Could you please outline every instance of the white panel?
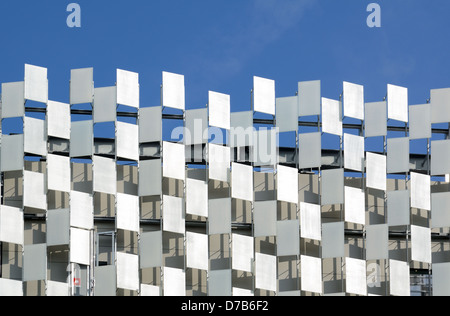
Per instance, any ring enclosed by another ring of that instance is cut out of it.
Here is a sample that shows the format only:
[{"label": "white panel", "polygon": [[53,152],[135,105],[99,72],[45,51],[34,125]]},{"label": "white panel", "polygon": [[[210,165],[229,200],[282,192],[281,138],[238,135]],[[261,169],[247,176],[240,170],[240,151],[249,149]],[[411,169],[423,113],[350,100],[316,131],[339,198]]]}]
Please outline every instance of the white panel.
[{"label": "white panel", "polygon": [[273,80],[263,78],[254,76],[253,81],[253,93],[254,111],[268,114],[275,115],[275,81]]},{"label": "white panel", "polygon": [[431,197],[432,201],[432,212],[431,216],[432,222],[432,228],[441,228],[450,227],[450,212],[448,211],[448,207],[450,204],[450,192],[443,192],[441,193],[433,193]]},{"label": "white panel", "polygon": [[363,172],[365,164],[364,161],[364,157],[365,141],[364,137],[361,137],[350,134],[344,134],[344,165],[345,169],[349,169],[351,170]]},{"label": "white panel", "polygon": [[433,280],[433,296],[440,296],[444,297],[446,296],[450,296],[450,263],[441,263],[437,264],[433,264],[432,268]]},{"label": "white panel", "polygon": [[346,264],[346,292],[352,294],[367,296],[367,277],[366,260],[359,260],[350,258],[346,258],[345,262]]},{"label": "white panel", "polygon": [[1,147],[0,156],[1,171],[12,171],[23,170],[24,166],[24,135],[6,135],[2,134],[1,137]]},{"label": "white panel", "polygon": [[342,123],[341,106],[339,101],[337,101],[325,98],[322,98],[322,132],[337,135],[342,137]]},{"label": "white panel", "polygon": [[165,177],[177,179],[181,180],[185,180],[185,146],[182,144],[176,144],[168,142],[163,142],[163,176]]},{"label": "white panel", "polygon": [[255,287],[260,289],[277,292],[277,256],[271,256],[259,253],[255,253]]},{"label": "white panel", "polygon": [[345,187],[345,221],[351,223],[365,225],[366,221],[365,206],[365,192],[361,189],[349,187]]},{"label": "white panel", "polygon": [[140,292],[140,296],[143,297],[155,297],[160,296],[160,287],[158,286],[143,284],[141,284]]},{"label": "white panel", "polygon": [[93,119],[94,123],[109,122],[115,122],[117,114],[117,89],[114,85],[113,87],[109,87],[95,88],[94,91],[93,114]]},{"label": "white panel", "polygon": [[166,72],[162,72],[162,106],[183,110],[185,109],[185,90],[184,77],[185,76]]},{"label": "white panel", "polygon": [[71,188],[71,177],[70,158],[62,156],[49,154],[47,158],[47,170],[48,186],[48,190],[52,190],[66,192],[70,192]]},{"label": "white panel", "polygon": [[408,89],[398,86],[388,84],[387,88],[388,112],[388,119],[392,119],[404,122],[408,122]]},{"label": "white panel", "polygon": [[299,190],[298,179],[298,169],[286,167],[278,164],[277,169],[277,199],[280,201],[290,202],[291,203],[298,204],[298,194]]},{"label": "white panel", "polygon": [[450,87],[445,89],[433,89],[430,91],[431,113],[431,123],[445,123],[450,122]]},{"label": "white panel", "polygon": [[139,108],[139,74],[133,72],[117,69],[117,103],[120,104],[136,108]]},{"label": "white panel", "polygon": [[57,282],[48,280],[47,283],[47,296],[52,297],[60,297],[69,296],[69,287],[67,283]]},{"label": "white panel", "polygon": [[232,234],[232,269],[244,271],[248,272],[252,272],[252,269],[254,257],[254,247],[253,238],[237,234]]},{"label": "white panel", "polygon": [[70,139],[71,113],[69,104],[61,103],[60,102],[48,101],[47,108],[47,130],[48,136],[56,137],[64,139]]},{"label": "white panel", "polygon": [[16,296],[18,297],[23,296],[23,282],[14,280],[0,278],[0,297],[12,297]]},{"label": "white panel", "polygon": [[366,183],[367,187],[386,191],[386,156],[367,152],[366,155],[366,167],[367,176]]},{"label": "white panel", "polygon": [[229,130],[230,128],[230,96],[225,94],[209,91],[209,125]]},{"label": "white panel", "polygon": [[43,120],[28,117],[24,117],[24,149],[26,153],[34,154],[43,156],[47,156],[47,138],[46,134],[45,121]]},{"label": "white panel", "polygon": [[253,201],[253,167],[236,163],[232,163],[232,197],[238,199],[246,200],[249,201]]},{"label": "white panel", "polygon": [[117,190],[116,165],[115,160],[93,155],[93,186],[95,192],[100,192],[110,194],[116,194]]},{"label": "white panel", "polygon": [[208,184],[204,181],[192,179],[188,178],[186,182],[186,213],[199,216],[208,217]]},{"label": "white panel", "polygon": [[180,269],[176,269],[167,267],[163,267],[163,276],[164,292],[164,296],[186,296],[186,285],[185,272]]},{"label": "white panel", "polygon": [[47,69],[41,67],[25,64],[25,99],[29,100],[43,103],[47,103],[48,99],[48,90]]},{"label": "white panel", "polygon": [[316,81],[307,81],[298,83],[298,94],[299,116],[320,115],[321,93],[321,81],[320,80]]},{"label": "white panel", "polygon": [[364,120],[364,86],[347,82],[343,82],[343,97],[344,113],[345,117],[350,117],[355,118],[360,120]]},{"label": "white panel", "polygon": [[130,254],[122,253],[118,252],[117,254],[117,288],[125,289],[133,291],[138,291],[140,283],[139,282],[139,256]]},{"label": "white panel", "polygon": [[321,240],[322,238],[321,213],[321,209],[320,205],[316,205],[302,202],[300,204],[300,211],[301,237],[304,238],[316,240]]},{"label": "white panel", "polygon": [[24,241],[24,222],[23,213],[22,209],[8,206],[0,205],[0,241],[10,243],[16,244],[23,245]]},{"label": "white panel", "polygon": [[93,90],[94,86],[93,77],[93,68],[85,68],[81,69],[71,69],[70,90],[70,104],[74,104],[93,103]]},{"label": "white panel", "polygon": [[322,259],[318,258],[311,257],[305,256],[301,256],[301,287],[302,291],[317,293],[321,294],[323,292],[322,273]]},{"label": "white panel", "polygon": [[138,196],[117,193],[117,211],[116,218],[117,228],[130,231],[139,232],[141,227],[139,225],[140,221],[139,200]]},{"label": "white panel", "polygon": [[410,268],[408,263],[394,260],[389,260],[390,288],[390,294],[394,296],[410,296]]},{"label": "white panel", "polygon": [[185,234],[185,216],[183,199],[181,198],[174,197],[163,195],[163,230],[177,233],[181,234]]},{"label": "white panel", "polygon": [[87,230],[72,228],[70,230],[70,262],[85,265],[90,265],[90,251],[91,245],[90,236],[91,232]]},{"label": "white panel", "polygon": [[203,270],[209,270],[208,241],[208,235],[186,232],[186,261],[187,267],[192,268]]},{"label": "white panel", "polygon": [[431,190],[430,186],[431,184],[430,180],[430,176],[420,174],[411,172],[411,207],[416,208],[427,210],[431,210]]},{"label": "white panel", "polygon": [[218,145],[212,144],[208,144],[209,166],[209,179],[227,182],[229,181],[230,164],[231,152],[230,148]]},{"label": "white panel", "polygon": [[71,226],[85,229],[89,230],[94,228],[94,215],[93,200],[92,195],[85,193],[74,191],[70,191],[70,224]]},{"label": "white panel", "polygon": [[20,117],[24,116],[25,109],[24,104],[25,106],[24,91],[24,82],[15,82],[11,83],[2,83],[1,87],[2,89],[1,97],[2,105],[2,118]]},{"label": "white panel", "polygon": [[247,297],[254,296],[253,292],[251,291],[252,290],[244,289],[233,287],[232,292],[233,292],[233,296],[240,297]]},{"label": "white panel", "polygon": [[117,134],[117,155],[118,157],[132,160],[137,161],[139,160],[139,128],[137,125],[124,123],[122,122],[116,122]]},{"label": "white panel", "polygon": [[411,233],[412,255],[412,260],[420,262],[427,263],[431,264],[432,260],[431,239],[431,229],[412,225],[411,228]]},{"label": "white panel", "polygon": [[32,172],[24,171],[24,200],[23,202],[25,207],[38,208],[36,209],[47,210],[47,200],[45,184],[45,175],[41,173]]}]

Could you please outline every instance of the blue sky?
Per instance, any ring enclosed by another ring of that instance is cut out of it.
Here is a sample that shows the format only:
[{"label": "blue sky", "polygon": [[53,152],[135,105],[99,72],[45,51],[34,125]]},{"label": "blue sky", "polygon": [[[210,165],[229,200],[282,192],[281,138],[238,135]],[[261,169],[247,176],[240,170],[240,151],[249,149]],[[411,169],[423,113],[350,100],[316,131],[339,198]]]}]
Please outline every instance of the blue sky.
[{"label": "blue sky", "polygon": [[[186,75],[186,108],[203,107],[207,102],[208,90],[231,94],[232,111],[249,110],[253,75],[276,80],[277,97],[292,96],[297,90],[297,81],[322,79],[322,96],[337,99],[342,90],[342,82],[347,81],[364,85],[366,102],[381,101],[386,94],[387,83],[409,87],[410,105],[426,103],[430,89],[450,87],[450,18],[450,2],[446,0],[381,0],[375,1],[353,0],[153,0],[103,1],[82,0],[74,1],[52,0],[30,1],[0,1],[0,23],[2,48],[0,52],[0,82],[22,81],[24,63],[48,67],[49,99],[68,103],[70,68],[94,67],[95,87],[115,85],[115,68],[139,72],[141,89],[141,106],[154,106],[160,104],[161,71],[168,71]],[[78,29],[68,28],[66,6],[75,1],[81,6],[82,27]],[[368,13],[365,8],[371,2],[377,2],[381,7],[382,28],[369,28],[366,24]]]}]

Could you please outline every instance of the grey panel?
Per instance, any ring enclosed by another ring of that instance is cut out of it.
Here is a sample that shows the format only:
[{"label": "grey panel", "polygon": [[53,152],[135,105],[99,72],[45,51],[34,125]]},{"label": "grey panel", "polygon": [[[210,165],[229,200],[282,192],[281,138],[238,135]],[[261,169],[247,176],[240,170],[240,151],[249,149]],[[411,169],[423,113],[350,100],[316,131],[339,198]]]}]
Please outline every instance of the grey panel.
[{"label": "grey panel", "polygon": [[185,132],[184,139],[184,143],[187,145],[202,144],[208,142],[208,133],[204,131],[208,130],[208,113],[206,108],[202,109],[190,110],[185,111],[186,119]]},{"label": "grey panel", "polygon": [[139,166],[139,185],[138,190],[139,196],[147,196],[160,195],[162,191],[162,173],[161,160],[157,159],[153,160],[140,161]]},{"label": "grey panel", "polygon": [[322,259],[331,258],[344,257],[345,255],[344,222],[339,222],[337,223],[328,223],[322,224]]},{"label": "grey panel", "polygon": [[389,258],[389,225],[372,225],[370,226],[366,226],[366,260],[380,260]]},{"label": "grey panel", "polygon": [[43,120],[28,117],[24,117],[24,151],[27,153],[45,156],[47,155],[47,143],[46,126],[46,122]]},{"label": "grey panel", "polygon": [[344,203],[344,169],[336,169],[332,170],[326,170],[322,171],[321,188],[322,197],[321,204],[323,205],[340,204]]},{"label": "grey panel", "polygon": [[277,201],[265,201],[261,202],[254,202],[254,237],[275,236],[277,235]]},{"label": "grey panel", "polygon": [[386,102],[374,102],[365,104],[365,137],[386,136],[387,134],[387,111]]},{"label": "grey panel", "polygon": [[213,199],[209,200],[209,225],[208,231],[210,235],[219,234],[231,234],[231,198],[225,198],[223,199]]},{"label": "grey panel", "polygon": [[140,237],[139,253],[140,255],[140,268],[142,269],[162,266],[162,231],[156,231],[154,232],[150,232],[142,233]]},{"label": "grey panel", "polygon": [[1,138],[1,172],[8,171],[22,170],[24,166],[24,135],[13,135],[9,136],[7,135],[2,135]]},{"label": "grey panel", "polygon": [[441,263],[432,265],[433,277],[433,296],[450,296],[450,263]]},{"label": "grey panel", "polygon": [[249,146],[253,144],[253,112],[250,111],[246,112],[241,112],[231,113],[231,131],[230,135],[231,143],[230,141],[231,147],[238,147]]},{"label": "grey panel", "polygon": [[272,166],[277,164],[278,153],[277,142],[277,134],[275,129],[263,129],[254,132],[254,141],[252,161],[253,161],[255,166]]},{"label": "grey panel", "polygon": [[445,89],[434,89],[430,91],[431,113],[431,123],[445,123],[450,122],[450,87]]},{"label": "grey panel", "polygon": [[85,68],[81,69],[71,69],[70,92],[70,104],[75,104],[92,103],[93,101],[94,88],[93,75],[93,68]]},{"label": "grey panel", "polygon": [[308,168],[316,168],[321,166],[321,132],[315,133],[299,134],[299,169]]},{"label": "grey panel", "polygon": [[298,105],[299,107],[298,112],[299,116],[320,115],[321,95],[321,80],[315,81],[307,81],[298,83]]},{"label": "grey panel", "polygon": [[93,117],[94,123],[108,122],[112,122],[116,121],[116,115],[117,109],[116,111],[117,106],[116,87],[112,87],[94,88],[93,113]]},{"label": "grey panel", "polygon": [[277,246],[277,256],[283,256],[298,255],[300,252],[300,228],[298,220],[293,220],[289,221],[277,221],[277,234],[276,238]]},{"label": "grey panel", "polygon": [[25,112],[24,105],[25,105],[24,92],[24,82],[16,82],[12,83],[2,83],[2,91],[1,95],[2,105],[2,118],[23,117]]},{"label": "grey panel", "polygon": [[141,108],[139,111],[139,139],[140,143],[153,142],[160,142],[162,139],[162,107],[158,106],[159,107],[151,107]]},{"label": "grey panel", "polygon": [[450,227],[450,213],[448,210],[450,203],[450,192],[445,192],[441,193],[434,193],[431,195],[432,203],[432,212],[431,216],[432,224],[432,228],[439,228]]},{"label": "grey panel", "polygon": [[103,266],[95,267],[94,271],[95,277],[95,281],[94,296],[116,296],[116,269],[114,265],[109,266]]},{"label": "grey panel", "polygon": [[409,190],[404,191],[391,191],[387,192],[387,208],[388,222],[389,226],[393,226],[410,225],[410,207]]},{"label": "grey panel", "polygon": [[389,138],[387,141],[387,173],[392,173],[409,172],[409,164],[410,160],[409,157],[409,153],[410,145],[409,138]]},{"label": "grey panel", "polygon": [[232,295],[232,270],[215,270],[209,271],[208,288],[208,296],[220,296],[224,297]]},{"label": "grey panel", "polygon": [[431,122],[431,104],[424,104],[422,105],[409,106],[409,133],[410,139],[419,139],[430,138],[432,137]]},{"label": "grey panel", "polygon": [[438,141],[431,141],[431,175],[444,175],[450,173],[450,140],[442,140]]},{"label": "grey panel", "polygon": [[298,131],[298,96],[292,97],[276,98],[276,126],[279,130],[279,132],[283,132]]},{"label": "grey panel", "polygon": [[48,210],[47,215],[47,245],[50,246],[64,245],[68,245],[70,241],[69,233],[70,229],[70,213],[69,209],[58,209],[54,210]]},{"label": "grey panel", "polygon": [[42,103],[47,103],[48,99],[48,90],[47,69],[42,67],[25,64],[25,83],[24,85],[25,99]]},{"label": "grey panel", "polygon": [[28,245],[24,246],[23,267],[23,281],[25,282],[29,281],[46,280],[47,264],[47,244],[37,244],[35,245]]},{"label": "grey panel", "polygon": [[71,127],[70,152],[70,157],[76,157],[91,156],[93,152],[93,121],[79,121],[77,122],[72,122]]}]

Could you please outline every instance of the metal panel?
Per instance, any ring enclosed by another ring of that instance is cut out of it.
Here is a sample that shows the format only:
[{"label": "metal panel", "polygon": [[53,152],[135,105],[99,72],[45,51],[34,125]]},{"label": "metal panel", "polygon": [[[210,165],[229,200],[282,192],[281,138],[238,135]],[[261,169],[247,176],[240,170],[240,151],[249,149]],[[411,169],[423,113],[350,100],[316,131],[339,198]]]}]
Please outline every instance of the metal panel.
[{"label": "metal panel", "polygon": [[292,220],[288,221],[277,221],[277,234],[276,238],[277,246],[277,256],[285,256],[298,255],[300,252],[300,238],[299,231],[300,229],[298,220]]},{"label": "metal panel", "polygon": [[444,175],[450,173],[450,162],[448,158],[450,157],[450,140],[442,140],[438,141],[431,141],[431,175]]},{"label": "metal panel", "polygon": [[299,116],[320,115],[321,107],[321,80],[315,81],[307,81],[298,83],[298,112]]},{"label": "metal panel", "polygon": [[78,157],[91,156],[93,152],[93,121],[80,121],[76,122],[72,122],[71,127],[70,150],[70,157]]},{"label": "metal panel", "polygon": [[450,263],[441,263],[432,265],[433,277],[433,296],[440,296],[444,297],[446,296],[450,296]]},{"label": "metal panel", "polygon": [[430,91],[431,113],[431,123],[445,123],[450,122],[450,87],[445,89],[434,89]]},{"label": "metal panel", "polygon": [[445,192],[441,193],[434,193],[431,195],[432,207],[431,219],[432,224],[432,228],[441,228],[450,227],[450,212],[448,212],[448,207],[450,204],[450,192]]},{"label": "metal panel", "polygon": [[209,122],[210,126],[214,126],[228,130],[230,129],[230,95],[209,91],[209,99],[208,103],[209,111]]},{"label": "metal panel", "polygon": [[209,238],[208,235],[188,232],[186,234],[186,263],[187,267],[192,268],[203,270],[209,270],[209,265],[208,242]]},{"label": "metal panel", "polygon": [[193,145],[207,143],[208,141],[208,112],[206,108],[201,109],[189,110],[185,111],[186,120],[184,140],[185,145]]},{"label": "metal panel", "polygon": [[411,207],[416,208],[427,210],[431,210],[431,191],[430,184],[431,186],[430,176],[420,174],[411,172]]},{"label": "metal panel", "polygon": [[21,245],[25,244],[24,243],[24,220],[23,213],[22,209],[3,205],[0,205],[0,241],[10,243]]},{"label": "metal panel", "polygon": [[52,101],[48,101],[47,108],[47,132],[48,136],[60,138],[65,139],[70,139],[70,134],[71,116],[70,105],[68,104],[57,102]]},{"label": "metal panel", "polygon": [[410,296],[410,268],[408,263],[394,260],[389,260],[389,267],[390,283],[389,281],[390,289],[390,295],[397,296]]},{"label": "metal panel", "polygon": [[116,296],[116,267],[113,265],[109,266],[99,266],[94,268],[95,277],[94,290],[95,296]]},{"label": "metal panel", "polygon": [[253,167],[232,162],[232,197],[238,199],[246,200],[249,201],[253,201],[254,196],[253,191]]},{"label": "metal panel", "polygon": [[24,207],[29,207],[43,210],[47,210],[47,199],[45,181],[45,175],[41,173],[32,172],[24,171],[24,199],[23,201]]},{"label": "metal panel", "polygon": [[142,269],[149,268],[158,267],[162,266],[162,231],[157,231],[153,232],[149,232],[141,233],[140,240],[139,248],[140,262],[140,268]]},{"label": "metal panel", "polygon": [[230,174],[230,168],[231,152],[230,147],[220,146],[222,145],[208,144],[208,152],[209,158],[208,156],[209,172],[209,179],[221,181],[225,182],[229,182]]},{"label": "metal panel", "polygon": [[271,256],[259,253],[255,253],[255,287],[260,289],[277,292],[277,256]]},{"label": "metal panel", "polygon": [[425,104],[421,105],[409,106],[409,136],[411,140],[416,139],[432,138],[431,121],[431,104]]},{"label": "metal panel", "polygon": [[93,111],[93,117],[94,123],[109,122],[116,122],[117,106],[117,89],[114,85],[113,87],[109,87],[95,88],[94,92]]},{"label": "metal panel", "polygon": [[254,296],[254,293],[250,290],[244,289],[233,287],[232,290],[233,293],[232,296],[241,297],[247,297]]},{"label": "metal panel", "polygon": [[309,292],[322,294],[323,290],[322,275],[322,260],[319,258],[310,257],[306,256],[301,256],[301,287],[302,291],[305,291]]},{"label": "metal panel", "polygon": [[117,122],[116,125],[117,133],[116,138],[117,136],[117,155],[118,157],[132,160],[137,161],[139,160],[139,128],[137,125],[124,123],[122,122]]},{"label": "metal panel", "polygon": [[66,283],[52,281],[48,280],[47,283],[47,296],[52,297],[62,297],[69,296],[69,285]]},{"label": "metal panel", "polygon": [[253,220],[254,222],[254,237],[277,236],[277,201],[261,201],[259,202],[254,202]]},{"label": "metal panel", "polygon": [[330,258],[345,257],[345,249],[344,226],[344,222],[338,222],[336,223],[326,223],[322,224],[322,259]]},{"label": "metal panel", "polygon": [[232,295],[232,270],[215,270],[209,271],[208,286],[208,295],[214,297],[226,297]]},{"label": "metal panel", "polygon": [[91,239],[90,241],[91,232],[87,230],[80,229],[74,228],[70,228],[70,262],[85,265],[90,265],[91,258],[90,253],[91,255]]},{"label": "metal panel", "polygon": [[366,212],[365,194],[364,190],[357,188],[349,187],[345,187],[345,221],[351,223],[359,224],[364,225],[366,224]]},{"label": "metal panel", "polygon": [[366,168],[367,172],[366,185],[369,189],[370,188],[386,191],[386,156],[367,152],[366,155]]},{"label": "metal panel", "polygon": [[162,72],[162,106],[167,107],[183,110],[185,109],[185,90],[184,77],[185,76],[166,72]]},{"label": "metal panel", "polygon": [[18,297],[23,296],[23,282],[14,280],[0,278],[0,297],[12,297],[16,296]]},{"label": "metal panel", "polygon": [[46,126],[46,122],[43,120],[28,117],[24,117],[24,151],[27,153],[43,156],[47,156],[47,143]]},{"label": "metal panel", "polygon": [[300,215],[301,233],[301,237],[304,238],[316,240],[322,240],[321,213],[321,209],[320,205],[316,205],[302,202],[300,204]]},{"label": "metal panel", "polygon": [[140,286],[139,277],[139,256],[130,254],[122,253],[118,252],[117,254],[117,288],[125,289],[133,291],[139,291]]},{"label": "metal panel", "polygon": [[346,270],[346,292],[352,294],[358,295],[367,296],[367,281],[366,262],[365,260],[361,260],[349,258],[345,258]]},{"label": "metal panel", "polygon": [[62,156],[49,154],[47,158],[47,172],[48,186],[48,190],[52,190],[66,192],[70,192],[71,188],[71,175],[70,158]]},{"label": "metal panel", "polygon": [[254,133],[253,124],[253,111],[248,111],[246,112],[239,112],[231,113],[231,133],[230,137],[231,141],[230,143],[231,147],[238,147],[249,146],[253,145],[253,131]]},{"label": "metal panel", "polygon": [[278,137],[276,129],[261,129],[254,132],[253,149],[253,153],[252,160],[255,166],[272,166],[276,165],[278,156],[277,153],[278,153],[277,142]]},{"label": "metal panel", "polygon": [[315,133],[308,133],[299,135],[299,169],[308,168],[317,168],[321,166],[321,132]]},{"label": "metal panel", "polygon": [[1,96],[2,106],[2,118],[23,117],[25,113],[25,109],[24,104],[25,106],[24,91],[24,82],[14,82],[12,83],[2,83],[2,92]]},{"label": "metal panel", "polygon": [[155,107],[151,107],[141,108],[139,111],[139,143],[154,142],[160,142],[162,139],[162,107],[159,106]]},{"label": "metal panel", "polygon": [[44,68],[36,66],[25,64],[25,81],[24,85],[25,99],[42,103],[47,103],[48,99],[48,87],[47,72],[47,68]]},{"label": "metal panel", "polygon": [[273,80],[263,78],[255,76],[253,78],[253,99],[254,111],[268,114],[275,115],[275,81]]},{"label": "metal panel", "polygon": [[411,228],[412,260],[425,263],[432,264],[431,236],[431,229],[412,225]]},{"label": "metal panel", "polygon": [[165,267],[163,269],[163,278],[164,292],[164,296],[186,296],[186,283],[185,274],[184,270]]},{"label": "metal panel", "polygon": [[208,217],[208,184],[204,181],[192,179],[188,178],[186,182],[186,213],[199,216]]},{"label": "metal panel", "polygon": [[46,241],[48,246],[69,245],[70,241],[70,235],[69,237],[70,227],[70,213],[69,209],[58,209],[54,210],[47,210],[47,233],[46,235],[47,239]]},{"label": "metal panel", "polygon": [[325,98],[322,98],[322,132],[336,135],[341,136],[343,131],[342,120],[341,105],[339,101],[329,99]]},{"label": "metal panel", "polygon": [[231,234],[231,198],[224,198],[222,199],[215,199],[209,200],[209,214],[208,220],[209,218],[208,232],[210,235],[219,234]]},{"label": "metal panel", "polygon": [[140,103],[139,96],[139,74],[134,72],[117,69],[117,103],[122,105],[131,106],[129,107],[139,108]]},{"label": "metal panel", "polygon": [[385,101],[381,102],[373,102],[365,104],[365,137],[387,136],[387,105]]},{"label": "metal panel", "polygon": [[23,255],[23,282],[31,281],[46,280],[47,276],[47,244],[36,244],[34,245],[25,245]]},{"label": "metal panel", "polygon": [[298,204],[299,190],[298,169],[294,168],[286,167],[278,164],[277,169],[277,200],[297,204]]},{"label": "metal panel", "polygon": [[343,82],[343,95],[344,117],[350,117],[355,118],[360,120],[364,120],[364,86],[351,83],[347,82]]},{"label": "metal panel", "polygon": [[70,104],[75,104],[92,103],[93,101],[94,86],[93,75],[93,68],[85,68],[81,69],[71,69],[70,90]]},{"label": "metal panel", "polygon": [[139,162],[139,186],[138,188],[139,196],[156,196],[161,194],[162,190],[162,170],[161,159],[157,159],[155,160],[148,160]]},{"label": "metal panel", "polygon": [[276,126],[279,132],[285,132],[298,131],[298,96],[292,97],[276,98]]},{"label": "metal panel", "polygon": [[410,145],[409,138],[389,138],[387,141],[387,173],[402,173],[409,172],[409,164],[410,160],[409,153]]},{"label": "metal panel", "polygon": [[182,144],[176,144],[168,142],[163,142],[163,161],[164,165],[163,170],[163,176],[165,177],[177,179],[181,180],[185,180],[185,146]]},{"label": "metal panel", "polygon": [[1,157],[0,161],[1,165],[1,172],[10,171],[22,170],[24,166],[24,135],[1,135]]},{"label": "metal panel", "polygon": [[140,296],[143,297],[155,297],[160,296],[160,287],[158,286],[143,284],[141,284],[140,292]]},{"label": "metal panel", "polygon": [[237,234],[232,234],[232,269],[241,271],[252,272],[253,263],[254,259],[254,242],[253,238]]},{"label": "metal panel", "polygon": [[408,89],[403,87],[387,84],[387,93],[388,115],[388,119],[392,119],[404,122],[408,122]]},{"label": "metal panel", "polygon": [[322,170],[321,189],[322,196],[321,203],[323,205],[340,204],[344,203],[344,169],[335,169],[331,170]]},{"label": "metal panel", "polygon": [[404,191],[391,191],[387,192],[387,212],[388,222],[389,226],[393,226],[410,225],[410,193],[408,189]]},{"label": "metal panel", "polygon": [[93,155],[93,187],[95,192],[100,192],[110,194],[116,194],[117,190],[117,186],[116,165],[115,160]]},{"label": "metal panel", "polygon": [[116,220],[117,229],[120,229],[137,232],[139,233],[140,229],[140,221],[139,196],[128,195],[128,194],[117,193],[116,198],[117,199],[116,203],[117,207]]},{"label": "metal panel", "polygon": [[363,172],[365,165],[364,158],[365,141],[364,137],[361,137],[350,134],[344,134],[344,165],[346,169]]},{"label": "metal panel", "polygon": [[181,234],[185,234],[185,217],[184,202],[182,198],[173,197],[164,195],[163,198],[163,230],[177,233]]},{"label": "metal panel", "polygon": [[389,248],[388,250],[389,242],[389,225],[372,225],[366,226],[366,260],[381,260],[389,258]]},{"label": "metal panel", "polygon": [[70,191],[70,223],[72,227],[76,227],[85,229],[89,230],[94,228],[94,215],[93,198],[91,194],[83,193],[84,192]]}]

